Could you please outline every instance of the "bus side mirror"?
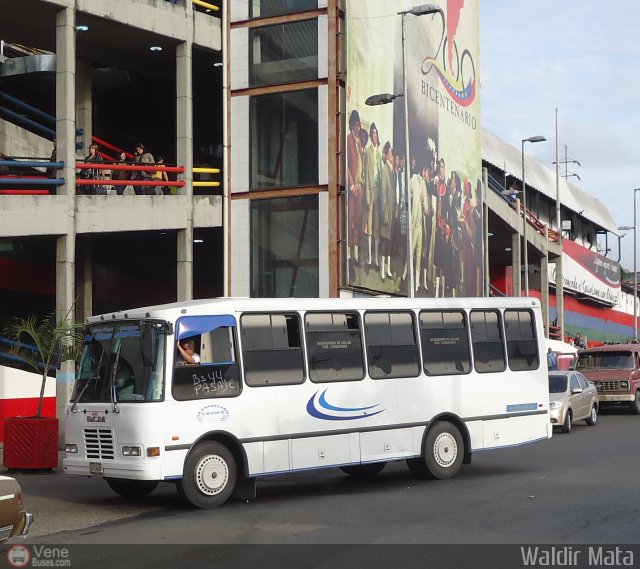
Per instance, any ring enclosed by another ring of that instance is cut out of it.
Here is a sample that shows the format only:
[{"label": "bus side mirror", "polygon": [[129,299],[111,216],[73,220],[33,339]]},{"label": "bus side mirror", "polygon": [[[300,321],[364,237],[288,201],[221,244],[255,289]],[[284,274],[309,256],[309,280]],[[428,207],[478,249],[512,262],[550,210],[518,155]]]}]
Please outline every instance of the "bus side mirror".
[{"label": "bus side mirror", "polygon": [[155,343],[156,335],[154,329],[148,326],[144,326],[142,333],[142,359],[144,367],[153,367],[156,357],[156,341]]}]

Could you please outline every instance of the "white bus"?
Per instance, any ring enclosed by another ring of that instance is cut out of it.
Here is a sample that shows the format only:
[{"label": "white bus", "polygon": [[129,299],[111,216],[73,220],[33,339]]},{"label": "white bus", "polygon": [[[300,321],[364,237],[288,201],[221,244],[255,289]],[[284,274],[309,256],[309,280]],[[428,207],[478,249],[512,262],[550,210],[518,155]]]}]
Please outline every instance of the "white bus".
[{"label": "white bus", "polygon": [[[350,475],[371,475],[380,472],[387,461],[405,460],[414,474],[437,479],[454,477],[475,451],[518,445],[551,438],[546,351],[539,301],[531,298],[414,299],[398,298],[336,299],[241,299],[223,298],[154,306],[89,318],[74,391],[65,416],[66,457],[62,463],[65,473],[103,477],[114,491],[125,497],[147,495],[162,481],[175,482],[181,495],[195,507],[206,508],[223,504],[233,493],[244,498],[255,497],[255,477],[337,466]],[[186,364],[177,351],[177,341],[193,339],[201,361],[194,365]]]}]

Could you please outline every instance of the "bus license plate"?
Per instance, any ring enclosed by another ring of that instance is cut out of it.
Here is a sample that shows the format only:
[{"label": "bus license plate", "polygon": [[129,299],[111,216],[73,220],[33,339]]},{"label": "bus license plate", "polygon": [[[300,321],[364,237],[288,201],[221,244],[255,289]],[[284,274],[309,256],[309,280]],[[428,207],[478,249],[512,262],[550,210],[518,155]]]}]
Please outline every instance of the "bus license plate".
[{"label": "bus license plate", "polygon": [[95,475],[103,475],[104,471],[102,463],[92,462],[90,464],[90,474]]}]

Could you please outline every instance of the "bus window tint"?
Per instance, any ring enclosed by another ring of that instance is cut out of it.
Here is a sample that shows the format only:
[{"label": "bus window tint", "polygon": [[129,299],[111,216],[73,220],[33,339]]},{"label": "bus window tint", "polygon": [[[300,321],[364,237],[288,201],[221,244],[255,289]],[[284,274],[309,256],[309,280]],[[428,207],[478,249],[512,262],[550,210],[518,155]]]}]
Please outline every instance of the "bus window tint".
[{"label": "bus window tint", "polygon": [[469,343],[468,338],[465,313],[461,311],[422,311],[420,315],[420,327],[423,355],[424,372],[429,376],[442,375],[451,375],[469,373],[471,368]]},{"label": "bus window tint", "polygon": [[241,330],[243,361],[245,377],[245,381],[249,386],[276,385],[302,383],[305,379],[301,341],[299,316],[295,314],[244,314],[241,318]]},{"label": "bus window tint", "polygon": [[536,341],[535,329],[532,312],[527,310],[508,310],[504,313],[509,369],[516,371],[538,369],[539,365],[538,349]]},{"label": "bus window tint", "polygon": [[414,330],[412,314],[408,312],[403,313],[395,312],[367,312],[364,317],[365,337],[369,375],[374,379],[404,377],[416,377],[419,373],[419,355]]},{"label": "bus window tint", "polygon": [[308,354],[310,380],[317,382],[323,382],[357,380],[364,378],[363,354],[358,313],[306,313],[305,318],[305,329]]},{"label": "bus window tint", "polygon": [[506,369],[506,362],[503,339],[501,329],[499,312],[493,311],[472,311],[470,315],[471,335],[475,370],[480,373],[501,372]]}]

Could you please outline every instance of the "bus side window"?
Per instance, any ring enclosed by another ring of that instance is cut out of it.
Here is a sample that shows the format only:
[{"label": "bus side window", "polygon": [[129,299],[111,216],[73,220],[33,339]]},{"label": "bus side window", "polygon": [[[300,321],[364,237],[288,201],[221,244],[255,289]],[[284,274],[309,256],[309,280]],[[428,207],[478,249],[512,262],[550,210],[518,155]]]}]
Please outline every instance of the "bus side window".
[{"label": "bus side window", "polygon": [[440,375],[453,375],[469,373],[471,369],[471,360],[467,329],[466,316],[463,311],[421,311],[420,316],[420,327],[424,370],[426,374],[431,376]]},{"label": "bus side window", "polygon": [[364,378],[363,352],[358,313],[312,313],[308,312],[305,316],[305,330],[308,354],[310,380],[316,382],[360,380]]},{"label": "bus side window", "polygon": [[506,310],[504,314],[505,328],[509,368],[514,371],[533,370],[538,369],[539,365],[538,349],[532,312],[527,310]]},{"label": "bus side window", "polygon": [[302,383],[305,378],[300,333],[300,322],[298,314],[243,314],[240,321],[241,325],[243,360],[245,381],[249,386],[276,385]]},{"label": "bus side window", "polygon": [[364,317],[366,350],[370,377],[374,379],[402,377],[415,377],[420,374],[418,347],[416,341],[412,312],[367,312]]},{"label": "bus side window", "polygon": [[500,372],[506,370],[506,361],[503,338],[500,323],[500,314],[496,311],[483,311],[473,310],[470,315],[471,334],[475,369],[478,373]]}]

